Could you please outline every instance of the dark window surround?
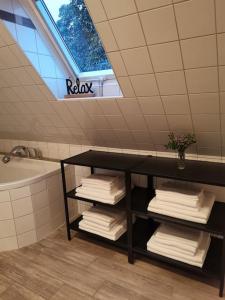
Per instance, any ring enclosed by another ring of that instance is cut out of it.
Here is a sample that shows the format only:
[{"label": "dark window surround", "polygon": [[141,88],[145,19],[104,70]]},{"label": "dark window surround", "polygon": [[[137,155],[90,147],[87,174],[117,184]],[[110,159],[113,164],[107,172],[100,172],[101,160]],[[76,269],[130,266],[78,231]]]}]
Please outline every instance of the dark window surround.
[{"label": "dark window surround", "polygon": [[17,15],[17,14],[12,13],[2,10],[0,10],[0,19],[13,23],[30,28],[35,29],[37,29],[31,20],[31,19]]}]

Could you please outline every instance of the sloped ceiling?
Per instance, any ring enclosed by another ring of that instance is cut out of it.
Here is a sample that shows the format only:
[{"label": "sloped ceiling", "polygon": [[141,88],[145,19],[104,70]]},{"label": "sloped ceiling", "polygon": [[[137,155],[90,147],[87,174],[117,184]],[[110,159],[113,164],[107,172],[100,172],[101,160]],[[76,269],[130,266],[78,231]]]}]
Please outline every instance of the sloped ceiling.
[{"label": "sloped ceiling", "polygon": [[119,99],[104,99],[67,101],[58,101],[54,98],[2,23],[0,23],[0,138],[25,139],[41,141],[48,141],[138,149],[163,150],[169,132],[195,132],[198,142],[192,151],[201,154],[224,156],[225,118],[225,20],[224,16],[225,0],[112,0],[85,0],[103,43],[125,98]]}]

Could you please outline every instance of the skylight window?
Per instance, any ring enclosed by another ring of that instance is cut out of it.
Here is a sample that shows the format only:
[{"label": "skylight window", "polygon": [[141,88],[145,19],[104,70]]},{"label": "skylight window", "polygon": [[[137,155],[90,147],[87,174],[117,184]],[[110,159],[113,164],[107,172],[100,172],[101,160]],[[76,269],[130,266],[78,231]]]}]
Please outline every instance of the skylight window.
[{"label": "skylight window", "polygon": [[76,64],[75,72],[83,73],[84,72],[93,72],[107,70],[112,70],[111,66],[108,60],[103,47],[87,9],[84,0],[36,0],[36,4],[41,14],[62,51],[71,65]]}]

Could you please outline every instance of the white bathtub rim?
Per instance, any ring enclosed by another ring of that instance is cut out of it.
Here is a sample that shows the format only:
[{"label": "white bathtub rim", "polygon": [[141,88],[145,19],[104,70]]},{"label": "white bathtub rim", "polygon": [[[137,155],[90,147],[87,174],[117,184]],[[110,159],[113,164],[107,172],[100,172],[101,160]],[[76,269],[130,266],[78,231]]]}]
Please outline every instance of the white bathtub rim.
[{"label": "white bathtub rim", "polygon": [[[47,170],[40,171],[40,173],[34,176],[20,180],[12,181],[4,183],[0,183],[0,191],[8,190],[13,189],[19,188],[28,185],[38,182],[48,177],[54,175],[59,174],[61,173],[60,164],[61,163],[47,161],[41,160],[35,160],[23,158],[20,160],[24,160],[28,161],[32,160],[34,163],[34,161],[43,162],[43,164],[53,164],[58,167],[55,168],[57,169],[45,171]],[[2,158],[1,154],[0,156],[0,160]],[[10,163],[11,162],[7,163],[10,164]]]}]

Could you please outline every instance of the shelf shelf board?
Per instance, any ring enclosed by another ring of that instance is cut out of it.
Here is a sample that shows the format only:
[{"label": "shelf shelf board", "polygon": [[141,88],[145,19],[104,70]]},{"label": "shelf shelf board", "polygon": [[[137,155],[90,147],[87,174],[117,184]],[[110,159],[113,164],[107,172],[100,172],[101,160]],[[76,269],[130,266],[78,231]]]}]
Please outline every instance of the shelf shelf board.
[{"label": "shelf shelf board", "polygon": [[204,263],[203,268],[198,267],[187,264],[164,256],[151,252],[147,250],[147,243],[159,225],[159,223],[152,220],[148,220],[139,218],[138,217],[136,223],[134,226],[134,235],[136,236],[136,240],[134,240],[134,247],[133,249],[134,253],[139,254],[154,260],[176,267],[199,274],[203,274],[211,276],[219,275],[220,269],[220,262],[217,257],[221,257],[222,251],[222,240],[214,238],[212,238],[210,246]]},{"label": "shelf shelf board", "polygon": [[157,177],[173,179],[185,181],[201,183],[214,185],[221,186],[225,186],[225,163],[208,162],[204,161],[188,160],[185,161],[185,169],[181,170],[177,169],[177,159],[172,158],[156,157],[147,157],[144,161],[135,166],[131,169],[131,173],[153,176]]},{"label": "shelf shelf board", "polygon": [[116,241],[111,240],[103,237],[86,231],[79,228],[79,223],[82,219],[82,216],[81,216],[78,218],[70,224],[70,229],[71,229],[75,231],[80,232],[93,240],[100,241],[123,249],[127,249],[127,233],[125,233]]},{"label": "shelf shelf board", "polygon": [[212,238],[212,239],[204,264],[202,268],[195,266],[190,265],[186,263],[163,256],[149,251],[147,250],[146,245],[138,245],[134,247],[134,253],[136,253],[157,261],[188,271],[190,271],[199,275],[214,276],[219,276],[220,272],[220,268],[219,261],[217,258],[220,257],[221,253],[222,246],[222,242],[221,240]]},{"label": "shelf shelf board", "polygon": [[204,231],[213,234],[219,238],[223,238],[225,234],[225,203],[215,202],[213,207],[207,224],[202,224],[194,222],[184,220],[164,215],[148,211],[147,210],[148,205],[150,200],[153,196],[148,190],[144,188],[140,188],[136,187],[132,193],[132,212],[136,215],[143,218],[151,218],[159,222],[169,223],[174,224],[180,225],[195,229]]},{"label": "shelf shelf board", "polygon": [[115,208],[123,210],[127,209],[126,208],[126,204],[125,197],[115,204],[116,205],[101,202],[94,200],[81,197],[79,197],[75,195],[76,191],[76,188],[70,191],[66,194],[68,198],[71,198],[77,200],[86,202],[95,204],[99,206],[103,206],[113,208],[111,209]]},{"label": "shelf shelf board", "polygon": [[117,153],[100,151],[89,150],[89,151],[83,153],[66,159],[62,160],[62,163],[76,165],[92,167],[99,168],[114,170],[121,171],[127,171],[131,168],[144,161],[147,156],[130,154]]}]

